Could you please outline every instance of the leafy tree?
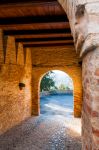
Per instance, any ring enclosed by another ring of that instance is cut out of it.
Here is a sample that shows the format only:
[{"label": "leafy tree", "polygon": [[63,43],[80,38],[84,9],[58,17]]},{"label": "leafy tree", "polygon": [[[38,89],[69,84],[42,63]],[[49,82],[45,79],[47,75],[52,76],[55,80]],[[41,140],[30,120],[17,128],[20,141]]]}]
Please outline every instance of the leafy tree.
[{"label": "leafy tree", "polygon": [[66,90],[66,86],[64,84],[60,84],[59,89],[59,90],[63,91]]},{"label": "leafy tree", "polygon": [[68,86],[66,86],[66,90],[70,90],[70,87]]},{"label": "leafy tree", "polygon": [[65,84],[60,84],[59,89],[59,90],[63,91],[66,90],[70,90],[70,88],[69,87],[64,85]]},{"label": "leafy tree", "polygon": [[49,71],[43,78],[41,81],[40,87],[40,91],[50,91],[52,87],[54,89],[55,88],[56,90],[55,83],[53,76],[52,77],[53,72],[51,71]]}]

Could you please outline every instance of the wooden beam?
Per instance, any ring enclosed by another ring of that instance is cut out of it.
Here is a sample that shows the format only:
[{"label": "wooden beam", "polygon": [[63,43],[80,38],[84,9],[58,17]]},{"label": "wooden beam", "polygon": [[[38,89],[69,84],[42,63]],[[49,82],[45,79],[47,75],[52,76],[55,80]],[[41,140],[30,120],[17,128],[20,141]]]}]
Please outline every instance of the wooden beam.
[{"label": "wooden beam", "polygon": [[62,33],[56,34],[58,33],[52,34],[54,33],[50,34],[43,34],[35,35],[37,34],[31,35],[27,34],[29,35],[14,35],[16,39],[30,38],[49,38],[56,37],[54,38],[61,37],[69,37],[73,36],[69,33],[65,34],[67,33]]},{"label": "wooden beam", "polygon": [[56,14],[61,15],[65,15],[66,17],[66,14],[60,5],[57,0],[50,0],[52,1],[48,0],[24,0],[26,1],[22,0],[12,0],[11,4],[8,0],[1,1],[1,0],[0,1],[0,20],[1,18],[16,17],[32,16],[43,15],[41,16],[48,15],[52,15]]},{"label": "wooden beam", "polygon": [[65,34],[69,33],[70,35],[71,31],[69,27],[69,29],[64,29],[60,28],[62,29],[46,29],[32,30],[4,30],[4,35],[33,35],[46,34],[44,35],[49,34]]},{"label": "wooden beam", "polygon": [[37,23],[23,24],[14,24],[6,25],[8,24],[2,25],[0,23],[0,28],[4,30],[23,30],[21,29],[25,30],[30,29],[31,30],[36,29],[34,30],[41,29],[48,29],[53,28],[54,29],[58,29],[65,28],[63,29],[68,28],[66,29],[70,28],[68,21],[67,23],[65,22],[59,22],[53,23],[55,22],[51,23],[50,22],[48,23]]},{"label": "wooden beam", "polygon": [[58,46],[67,46],[65,47],[70,46],[68,47],[73,46],[74,46],[74,43],[73,42],[65,43],[67,42],[58,43],[60,42],[56,43],[41,43],[37,44],[33,43],[28,43],[30,44],[24,43],[23,46],[26,47],[45,47]]},{"label": "wooden beam", "polygon": [[64,22],[68,22],[68,17],[67,19],[66,15],[57,15],[49,16],[51,15],[48,15],[44,16],[32,16],[18,17],[3,18],[0,18],[0,25],[15,25],[26,24],[41,23],[54,23],[59,22],[57,23],[61,22],[59,23]]},{"label": "wooden beam", "polygon": [[[30,41],[26,42],[28,41],[21,42],[22,44],[27,45],[39,45],[43,44],[43,45],[56,44],[60,44],[58,43],[65,44],[73,44],[73,40],[63,40],[59,41],[60,40],[56,41],[38,41],[34,42],[36,41],[32,42],[33,41],[29,42]],[[17,40],[17,42],[18,42],[18,41]]]},{"label": "wooden beam", "polygon": [[0,0],[0,7],[1,5],[5,5],[10,4],[8,5],[12,4],[16,4],[16,5],[21,3],[22,4],[28,4],[29,3],[36,4],[49,3],[49,4],[52,3],[56,3],[58,1],[56,0],[27,0],[29,1],[25,0],[20,0],[22,1],[18,0],[17,1],[15,0]]},{"label": "wooden beam", "polygon": [[49,38],[51,37],[45,38],[25,38],[21,39],[23,38],[17,39],[16,38],[16,42],[46,42],[57,41],[61,41],[59,42],[63,41],[67,41],[72,40],[73,41],[72,35],[71,37],[53,37]]}]

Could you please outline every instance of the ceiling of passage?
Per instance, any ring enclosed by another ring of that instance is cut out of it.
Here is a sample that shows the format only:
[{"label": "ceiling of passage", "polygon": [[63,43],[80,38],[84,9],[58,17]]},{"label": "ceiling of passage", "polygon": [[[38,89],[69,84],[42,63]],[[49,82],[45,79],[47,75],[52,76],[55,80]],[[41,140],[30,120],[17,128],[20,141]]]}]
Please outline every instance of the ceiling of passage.
[{"label": "ceiling of passage", "polygon": [[73,38],[72,38],[69,24],[68,19],[64,11],[60,5],[57,0],[0,0],[0,28],[3,29],[4,33],[4,35],[10,35],[15,36],[17,44],[19,42],[23,43],[24,47],[32,47],[47,46],[70,45],[68,46],[73,45]]}]

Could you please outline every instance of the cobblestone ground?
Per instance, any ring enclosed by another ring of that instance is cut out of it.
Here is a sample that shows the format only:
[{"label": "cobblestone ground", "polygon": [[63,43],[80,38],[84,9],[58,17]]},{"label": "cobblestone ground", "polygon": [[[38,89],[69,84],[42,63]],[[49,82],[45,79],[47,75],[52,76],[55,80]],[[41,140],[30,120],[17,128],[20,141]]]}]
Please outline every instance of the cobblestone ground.
[{"label": "cobblestone ground", "polygon": [[0,150],[81,150],[81,139],[80,135],[78,131],[79,131],[80,120],[71,118],[67,119],[64,117],[58,115],[52,116],[46,116],[42,115],[39,117],[33,117],[23,122],[19,125],[6,132],[6,133],[0,136]]}]

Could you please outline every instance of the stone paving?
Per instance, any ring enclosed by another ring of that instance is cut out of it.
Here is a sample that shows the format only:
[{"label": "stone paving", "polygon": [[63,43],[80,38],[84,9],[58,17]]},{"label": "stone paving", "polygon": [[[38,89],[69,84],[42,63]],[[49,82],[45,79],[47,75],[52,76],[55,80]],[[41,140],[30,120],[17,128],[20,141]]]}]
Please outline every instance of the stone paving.
[{"label": "stone paving", "polygon": [[72,118],[66,119],[65,117],[58,115],[51,116],[51,115],[48,116],[42,115],[38,117],[32,117],[27,120],[23,122],[19,125],[6,132],[6,133],[0,136],[0,150],[81,150],[81,140],[80,133],[79,135],[77,124],[79,127],[80,121],[81,120]]}]

